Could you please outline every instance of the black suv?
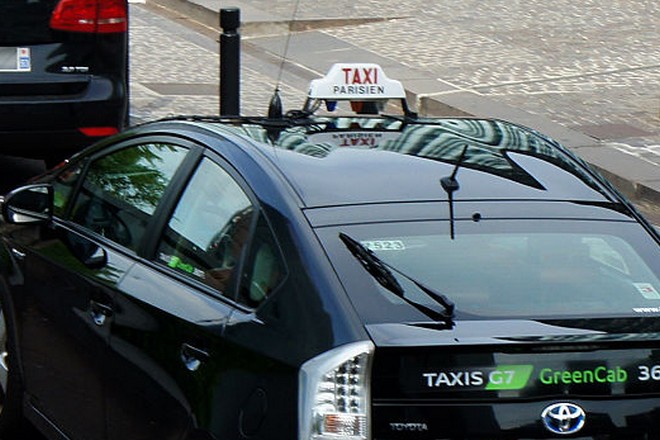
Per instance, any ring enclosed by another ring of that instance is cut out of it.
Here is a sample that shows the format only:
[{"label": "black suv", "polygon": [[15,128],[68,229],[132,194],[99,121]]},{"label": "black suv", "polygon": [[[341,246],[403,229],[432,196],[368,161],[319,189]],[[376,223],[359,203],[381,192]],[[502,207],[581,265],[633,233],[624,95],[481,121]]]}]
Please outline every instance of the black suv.
[{"label": "black suv", "polygon": [[128,9],[126,0],[13,0],[0,2],[0,141],[2,154],[41,158],[51,161],[59,159],[101,137],[116,133],[126,124],[128,103],[127,69],[128,51]]}]

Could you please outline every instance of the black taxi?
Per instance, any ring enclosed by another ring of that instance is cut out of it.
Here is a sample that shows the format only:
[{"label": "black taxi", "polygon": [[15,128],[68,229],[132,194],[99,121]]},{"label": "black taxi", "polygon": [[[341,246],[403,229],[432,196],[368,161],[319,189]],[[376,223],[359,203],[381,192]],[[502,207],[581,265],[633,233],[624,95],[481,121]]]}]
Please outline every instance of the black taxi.
[{"label": "black taxi", "polygon": [[[660,239],[656,230],[612,186],[564,147],[534,130],[500,120],[421,118],[407,108],[403,87],[373,64],[337,64],[324,78],[313,81],[304,110],[262,118],[182,116],[135,127],[83,151],[55,170],[8,194],[2,205],[0,260],[0,385],[3,397],[0,428],[5,433],[18,429],[25,418],[52,439],[288,439],[311,440],[486,439],[660,439]],[[402,101],[403,115],[386,115],[385,99]],[[346,101],[357,114],[345,112]]]}]

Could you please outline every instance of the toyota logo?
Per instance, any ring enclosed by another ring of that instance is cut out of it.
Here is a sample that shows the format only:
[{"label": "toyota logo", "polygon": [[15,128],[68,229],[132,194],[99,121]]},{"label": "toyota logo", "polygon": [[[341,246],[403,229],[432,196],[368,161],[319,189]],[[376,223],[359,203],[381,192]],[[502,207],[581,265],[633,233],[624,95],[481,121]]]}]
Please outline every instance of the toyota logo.
[{"label": "toyota logo", "polygon": [[563,402],[553,404],[546,407],[541,414],[541,418],[546,428],[553,433],[558,434],[573,434],[577,432],[584,426],[586,415],[583,409],[579,406],[572,403]]}]

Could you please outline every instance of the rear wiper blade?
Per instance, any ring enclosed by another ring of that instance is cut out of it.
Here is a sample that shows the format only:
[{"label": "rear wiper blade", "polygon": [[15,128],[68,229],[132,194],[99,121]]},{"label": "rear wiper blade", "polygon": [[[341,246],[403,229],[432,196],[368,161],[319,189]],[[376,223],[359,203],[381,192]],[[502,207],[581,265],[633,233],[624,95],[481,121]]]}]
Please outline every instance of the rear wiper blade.
[{"label": "rear wiper blade", "polygon": [[[339,237],[351,253],[374,278],[379,284],[413,307],[420,311],[433,320],[442,321],[451,321],[454,316],[455,304],[444,295],[425,285],[386,263],[377,256],[369,249],[353,238],[343,233],[339,233]],[[406,297],[405,291],[392,272],[395,272],[410,281],[438,304],[444,308],[443,312],[439,312]]]}]

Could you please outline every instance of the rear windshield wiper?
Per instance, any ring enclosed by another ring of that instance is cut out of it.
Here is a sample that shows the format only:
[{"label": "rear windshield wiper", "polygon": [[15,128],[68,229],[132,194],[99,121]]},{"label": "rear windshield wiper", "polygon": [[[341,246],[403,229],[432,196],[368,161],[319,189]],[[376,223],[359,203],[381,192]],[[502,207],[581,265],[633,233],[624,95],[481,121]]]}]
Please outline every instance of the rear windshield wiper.
[{"label": "rear windshield wiper", "polygon": [[[353,238],[343,233],[339,233],[339,237],[351,253],[374,278],[378,283],[401,299],[433,320],[452,322],[455,307],[454,303],[442,294],[403,273],[397,269],[386,263],[377,256],[369,249]],[[416,301],[410,299],[405,296],[405,291],[394,275],[394,271],[411,282],[430,297],[435,302],[443,307],[443,311],[439,312],[428,307]]]}]

